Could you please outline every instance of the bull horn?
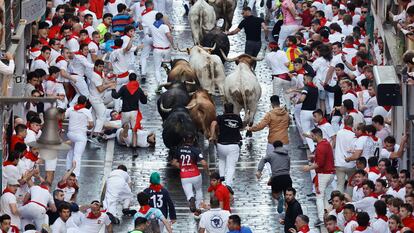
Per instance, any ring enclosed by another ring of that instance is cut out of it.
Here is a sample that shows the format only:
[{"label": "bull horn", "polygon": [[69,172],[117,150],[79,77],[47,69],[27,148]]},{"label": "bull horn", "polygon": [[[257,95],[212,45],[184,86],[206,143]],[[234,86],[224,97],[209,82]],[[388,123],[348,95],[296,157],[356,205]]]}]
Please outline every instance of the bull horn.
[{"label": "bull horn", "polygon": [[221,48],[220,51],[225,60],[229,62],[237,61],[238,59],[238,57],[232,58],[228,58],[225,54]]},{"label": "bull horn", "polygon": [[186,106],[185,108],[189,110],[190,110],[196,106],[197,104],[196,100],[194,104],[190,106]]},{"label": "bull horn", "polygon": [[171,112],[172,108],[164,108],[162,101],[160,104],[160,109],[164,112],[168,112],[166,113]]},{"label": "bull horn", "polygon": [[209,50],[211,51],[215,50],[216,46],[216,43],[214,43],[213,47],[201,47],[205,50]]},{"label": "bull horn", "polygon": [[184,49],[178,48],[179,53],[180,52],[184,52],[187,53],[188,52],[187,49],[189,48]]},{"label": "bull horn", "polygon": [[160,84],[159,87],[165,87],[170,86],[173,84],[170,82],[166,82],[168,83]]},{"label": "bull horn", "polygon": [[259,57],[261,58],[251,56],[251,60],[252,59],[255,61],[261,61],[265,58],[263,57]]},{"label": "bull horn", "polygon": [[186,84],[190,85],[194,85],[197,83],[193,80],[191,81],[185,81]]}]

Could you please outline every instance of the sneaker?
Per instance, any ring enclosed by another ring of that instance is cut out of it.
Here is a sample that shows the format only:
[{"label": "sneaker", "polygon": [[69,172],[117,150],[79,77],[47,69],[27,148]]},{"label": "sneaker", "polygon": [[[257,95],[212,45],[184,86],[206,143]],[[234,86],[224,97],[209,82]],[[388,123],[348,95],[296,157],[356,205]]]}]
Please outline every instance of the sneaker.
[{"label": "sneaker", "polygon": [[120,224],[120,220],[113,215],[112,213],[108,212],[106,212],[106,213],[110,220],[112,224],[116,225]]},{"label": "sneaker", "polygon": [[281,196],[278,201],[277,211],[280,215],[283,211],[284,209],[284,200],[283,196]]},{"label": "sneaker", "polygon": [[193,197],[191,197],[189,201],[190,205],[190,211],[194,213],[194,212],[198,211],[197,210],[195,202],[195,198]]},{"label": "sneaker", "polygon": [[137,212],[136,210],[127,209],[123,209],[122,212],[125,216],[131,217],[135,215]]},{"label": "sneaker", "polygon": [[92,143],[97,145],[101,145],[101,144],[97,138],[95,137],[91,137],[87,139],[89,140],[88,141]]},{"label": "sneaker", "polygon": [[244,136],[248,137],[252,137],[252,131],[246,131],[246,135]]},{"label": "sneaker", "polygon": [[308,197],[316,197],[316,194],[315,193],[311,193],[306,195]]},{"label": "sneaker", "polygon": [[319,227],[324,225],[324,222],[318,219],[315,223],[314,225],[315,227]]}]

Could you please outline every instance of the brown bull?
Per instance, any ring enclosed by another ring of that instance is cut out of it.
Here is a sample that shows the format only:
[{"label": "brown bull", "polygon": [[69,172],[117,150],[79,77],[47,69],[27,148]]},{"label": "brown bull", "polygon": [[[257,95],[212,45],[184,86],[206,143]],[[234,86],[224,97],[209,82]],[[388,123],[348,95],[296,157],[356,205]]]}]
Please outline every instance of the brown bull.
[{"label": "brown bull", "polygon": [[167,81],[169,82],[180,81],[184,83],[185,83],[187,91],[190,93],[195,91],[200,88],[200,84],[195,71],[190,66],[189,62],[183,59],[176,59],[172,61],[171,65],[172,69],[171,70],[167,70],[168,77]]},{"label": "brown bull", "polygon": [[203,132],[204,136],[208,139],[212,136],[210,128],[211,123],[216,119],[216,110],[214,102],[206,90],[197,90],[193,95],[188,106],[192,106],[190,110],[190,115],[194,123],[199,130]]}]

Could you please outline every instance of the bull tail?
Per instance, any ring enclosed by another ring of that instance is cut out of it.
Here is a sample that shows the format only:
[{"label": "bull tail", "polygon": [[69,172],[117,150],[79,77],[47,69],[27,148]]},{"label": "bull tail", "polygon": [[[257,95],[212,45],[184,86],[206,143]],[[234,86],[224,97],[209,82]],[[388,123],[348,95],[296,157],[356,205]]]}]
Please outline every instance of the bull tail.
[{"label": "bull tail", "polygon": [[223,27],[221,27],[225,29],[223,30],[228,30],[227,25],[228,24],[230,23],[228,21],[227,23],[226,17],[229,17],[225,14],[227,14],[227,1],[225,0],[223,3],[223,14],[224,12],[223,17]]},{"label": "bull tail", "polygon": [[214,82],[216,81],[215,78],[215,62],[210,58],[209,57],[210,62],[209,60],[208,65],[207,69],[208,67],[209,77],[211,78],[211,82],[212,84],[209,88],[211,87],[212,90],[210,90],[211,92],[211,94],[213,94],[215,90],[216,83]]}]

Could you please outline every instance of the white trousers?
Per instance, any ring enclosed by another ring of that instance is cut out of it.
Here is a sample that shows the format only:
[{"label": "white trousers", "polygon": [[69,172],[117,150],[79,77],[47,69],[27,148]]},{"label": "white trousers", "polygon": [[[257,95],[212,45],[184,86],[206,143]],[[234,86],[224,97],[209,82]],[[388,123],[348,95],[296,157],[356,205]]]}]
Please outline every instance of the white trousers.
[{"label": "white trousers", "polygon": [[235,167],[239,157],[240,153],[240,148],[238,144],[233,144],[225,145],[217,143],[217,153],[219,161],[219,172],[221,177],[225,177],[226,186],[227,185],[232,186],[233,184],[233,180],[235,172]]},{"label": "white trousers", "polygon": [[37,230],[39,231],[43,228],[41,226],[46,223],[48,223],[48,215],[46,215],[46,209],[38,204],[34,203],[31,202],[19,208],[19,211],[21,215],[22,221],[22,227],[19,229],[24,229],[24,227],[28,224],[35,224]]},{"label": "white trousers", "polygon": [[194,197],[194,193],[193,188],[194,187],[196,193],[195,196],[196,203],[196,207],[199,208],[200,205],[203,198],[202,185],[202,178],[201,174],[195,177],[185,178],[181,178],[181,181],[184,192],[188,201],[193,197]]},{"label": "white trousers", "polygon": [[105,114],[106,112],[106,107],[103,101],[95,100],[94,100],[91,98],[90,100],[92,107],[94,111],[95,119],[95,126],[93,130],[93,132],[99,133],[102,131],[104,123],[106,120]]},{"label": "white trousers", "polygon": [[334,93],[327,92],[325,103],[326,113],[331,113],[333,109],[334,103]]},{"label": "white trousers", "polygon": [[160,12],[163,13],[167,13],[166,10],[166,0],[154,0],[154,6],[155,10]]},{"label": "white trousers", "polygon": [[141,53],[140,61],[141,67],[141,75],[146,75],[147,73],[147,61],[149,57],[152,47],[153,42],[152,38],[147,35],[145,35],[142,42],[143,42],[144,47]]},{"label": "white trousers", "polygon": [[133,197],[133,195],[130,188],[128,184],[124,182],[120,179],[114,178],[116,179],[110,178],[109,178],[106,183],[106,187],[105,198],[103,202],[104,208],[106,210],[114,215],[118,215],[119,214],[117,210],[118,205],[122,205],[122,209],[126,209],[129,208],[131,202]]},{"label": "white trousers", "polygon": [[129,112],[122,112],[122,125],[126,124],[124,123],[129,123],[131,129],[135,129],[134,128],[136,124],[136,119],[138,112],[139,111],[131,111]]},{"label": "white trousers", "polygon": [[290,101],[290,96],[286,91],[291,88],[291,81],[288,81],[280,78],[274,77],[273,82],[272,80],[273,88],[273,94],[279,96],[283,98],[283,102],[289,111],[290,109],[291,104]]},{"label": "white trousers", "polygon": [[323,221],[324,219],[324,211],[329,205],[329,204],[325,195],[326,194],[325,192],[327,188],[332,182],[334,178],[334,174],[317,174],[318,176],[318,184],[319,192],[316,193],[316,202],[319,220]]},{"label": "white trousers", "polygon": [[163,61],[170,61],[171,59],[171,49],[154,49],[153,53],[154,59],[154,63],[155,77],[158,84],[160,84],[163,82],[163,78],[161,76],[161,65]]},{"label": "white trousers", "polygon": [[[129,76],[122,78],[117,78],[116,81],[116,91],[120,91],[119,90],[121,87],[129,82]],[[121,110],[122,102],[121,98],[117,98],[119,99],[114,99],[114,110],[118,111],[119,113]]]},{"label": "white trousers", "polygon": [[335,132],[339,131],[340,129],[341,117],[339,116],[332,116],[331,123],[331,124],[333,127]]},{"label": "white trousers", "polygon": [[255,5],[256,1],[256,0],[248,0],[248,7],[252,8],[251,9],[252,11]]},{"label": "white trousers", "polygon": [[287,38],[287,37],[291,35],[297,31],[299,27],[298,25],[282,25],[280,30],[278,43],[280,48],[283,48],[285,43],[285,41]]},{"label": "white trousers", "polygon": [[[300,119],[301,125],[303,132],[308,133],[314,128],[313,111],[309,110],[301,110],[300,115]],[[311,152],[313,152],[315,148],[313,140],[309,138],[305,138]]]},{"label": "white trousers", "polygon": [[87,138],[85,134],[76,133],[70,132],[68,132],[67,136],[72,143],[71,148],[67,154],[66,163],[66,168],[67,170],[71,169],[73,160],[74,161],[76,161],[76,167],[74,171],[74,173],[78,178],[80,174],[81,160],[82,154],[84,153],[87,141]]},{"label": "white trousers", "polygon": [[304,144],[306,143],[304,142],[306,142],[304,137],[303,136],[303,130],[301,126],[300,115],[302,104],[296,104],[294,108],[294,117],[296,126],[300,136]]}]

